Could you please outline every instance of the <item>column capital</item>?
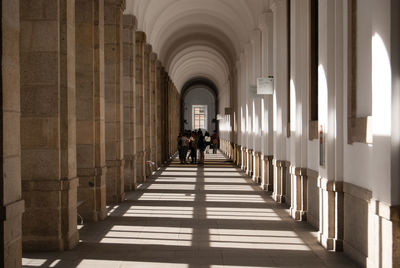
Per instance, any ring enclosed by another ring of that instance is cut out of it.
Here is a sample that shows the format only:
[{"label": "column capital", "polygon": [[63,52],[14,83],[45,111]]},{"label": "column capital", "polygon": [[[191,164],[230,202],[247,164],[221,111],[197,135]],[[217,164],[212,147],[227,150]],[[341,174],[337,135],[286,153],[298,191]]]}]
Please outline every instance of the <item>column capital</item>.
[{"label": "column capital", "polygon": [[262,30],[269,28],[271,19],[272,19],[273,15],[272,11],[267,11],[261,14],[260,14],[258,22],[258,28]]},{"label": "column capital", "polygon": [[123,15],[123,22],[124,28],[128,28],[136,31],[137,27],[137,19],[134,15],[128,14],[127,15]]},{"label": "column capital", "polygon": [[144,42],[142,43],[146,42],[146,35],[145,33],[141,31],[137,31],[135,35],[136,41],[137,42]]},{"label": "column capital", "polygon": [[150,54],[150,58],[152,62],[153,61],[156,62],[158,57],[157,53],[153,52]]},{"label": "column capital", "polygon": [[160,60],[158,58],[156,61],[156,65],[158,69],[162,70],[162,64]]},{"label": "column capital", "polygon": [[145,46],[145,54],[150,55],[152,52],[152,46],[150,44],[146,43]]},{"label": "column capital", "polygon": [[126,0],[105,0],[105,4],[112,5],[114,5],[118,7],[123,11],[126,9]]}]

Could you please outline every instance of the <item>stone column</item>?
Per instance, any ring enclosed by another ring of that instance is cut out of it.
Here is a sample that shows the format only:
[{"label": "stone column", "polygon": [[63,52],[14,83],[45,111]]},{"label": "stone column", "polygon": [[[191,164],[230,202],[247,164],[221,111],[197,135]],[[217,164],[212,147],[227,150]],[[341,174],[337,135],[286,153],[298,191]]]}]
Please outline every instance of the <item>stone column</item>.
[{"label": "stone column", "polygon": [[[151,83],[150,78],[151,66],[150,62],[151,62],[150,56],[151,58],[152,49],[151,45],[145,43],[144,58],[144,110],[145,116],[144,120],[145,138],[145,161],[151,160],[151,134],[153,131],[151,121],[151,102],[150,100],[151,96],[151,92],[150,85]],[[151,174],[150,166],[146,163],[145,170],[146,177],[150,176]]]},{"label": "stone column", "polygon": [[136,80],[136,144],[136,172],[137,182],[140,183],[144,182],[146,178],[145,171],[145,152],[144,117],[144,46],[146,42],[146,36],[144,32],[136,32]]},{"label": "stone column", "polygon": [[253,149],[248,148],[246,152],[247,156],[245,157],[247,157],[247,161],[246,172],[248,175],[248,176],[252,176],[253,168],[253,161],[254,163],[253,156]]},{"label": "stone column", "polygon": [[20,3],[21,24],[20,47],[21,85],[21,151],[22,195],[26,205],[26,210],[23,216],[23,247],[27,250],[60,250],[73,248],[78,242],[77,220],[77,191],[78,181],[77,177],[76,148],[75,43],[75,1],[57,0],[45,5],[38,5],[35,1],[23,0]]},{"label": "stone column", "polygon": [[124,175],[125,191],[130,191],[135,190],[137,186],[136,177],[136,137],[135,133],[136,129],[136,84],[135,80],[136,56],[135,46],[136,42],[135,34],[136,34],[137,23],[136,18],[132,15],[123,15],[123,37],[124,41],[123,54],[123,100],[124,114],[123,112],[124,120],[124,157],[125,161],[124,170]]},{"label": "stone column", "polygon": [[106,150],[106,157],[107,173],[106,177],[107,193],[107,203],[118,203],[124,200],[124,177],[123,170],[124,166],[123,139],[123,95],[122,84],[123,74],[122,70],[123,62],[122,54],[123,50],[123,41],[122,37],[123,23],[123,11],[125,8],[125,0],[105,0],[105,14],[104,25],[105,31],[104,35],[105,57],[105,128]]},{"label": "stone column", "polygon": [[168,131],[169,127],[168,116],[168,82],[168,75],[164,68],[163,67],[161,71],[162,79],[162,86],[161,90],[162,94],[162,161],[165,163],[168,159]]},{"label": "stone column", "polygon": [[20,38],[19,40],[20,27],[19,1],[10,0],[6,0],[2,2],[2,34],[1,38],[2,42],[2,67],[1,71],[2,81],[2,132],[2,148],[0,152],[2,160],[2,175],[0,212],[1,224],[0,235],[2,238],[2,249],[0,253],[0,267],[21,267],[22,251],[22,232],[21,228],[22,222],[22,214],[24,211],[24,202],[21,197],[21,167],[20,132]]},{"label": "stone column", "polygon": [[261,153],[259,152],[253,151],[253,160],[254,158],[253,165],[253,173],[252,178],[254,182],[259,183],[260,183],[260,167]]},{"label": "stone column", "polygon": [[286,199],[286,186],[288,174],[288,168],[289,164],[287,161],[275,160],[274,158],[273,162],[274,168],[274,187],[273,198],[276,202],[281,203],[285,203]]},{"label": "stone column", "polygon": [[76,108],[77,126],[76,130],[77,168],[77,174],[79,178],[78,201],[83,202],[78,208],[79,213],[84,220],[95,221],[106,218],[106,205],[105,201],[106,197],[105,178],[106,171],[105,158],[105,139],[104,132],[105,128],[104,109],[105,102],[104,97],[104,1],[84,0],[76,0],[76,89]]},{"label": "stone column", "polygon": [[162,82],[163,84],[162,77],[162,67],[161,62],[157,59],[156,66],[156,95],[157,111],[156,116],[157,138],[157,154],[156,161],[157,167],[161,166],[162,162],[162,148],[161,150],[162,144],[162,112]]},{"label": "stone column", "polygon": [[274,182],[273,184],[274,176],[273,157],[274,156],[266,156],[264,155],[263,159],[264,163],[264,167],[263,182],[262,182],[264,190],[272,192],[274,188],[273,189]]},{"label": "stone column", "polygon": [[291,191],[292,191],[291,196],[291,202],[290,213],[293,219],[300,221],[303,221],[307,219],[307,196],[308,198],[307,189],[307,169],[303,168],[296,168],[292,165],[290,168],[290,176],[292,181],[291,186],[292,184]]},{"label": "stone column", "polygon": [[246,154],[246,147],[242,146],[241,149],[241,161],[242,159],[241,164],[241,168],[244,172],[246,169],[246,163],[247,159]]},{"label": "stone column", "polygon": [[157,166],[157,133],[156,116],[157,112],[156,95],[156,87],[157,83],[156,76],[156,70],[157,54],[151,52],[150,59],[150,112],[151,133],[150,134],[151,138],[150,142],[151,154],[151,159],[155,164],[155,166],[151,168],[156,170]]}]

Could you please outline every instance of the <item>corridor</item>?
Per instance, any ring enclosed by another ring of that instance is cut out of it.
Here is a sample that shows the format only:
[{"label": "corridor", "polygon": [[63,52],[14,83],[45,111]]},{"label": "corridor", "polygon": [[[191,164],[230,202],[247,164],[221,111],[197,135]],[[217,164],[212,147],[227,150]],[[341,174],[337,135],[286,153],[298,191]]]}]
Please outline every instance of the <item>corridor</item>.
[{"label": "corridor", "polygon": [[139,185],[138,191],[128,193],[125,201],[115,207],[108,207],[109,216],[103,222],[87,223],[80,227],[80,244],[72,251],[44,253],[24,253],[22,266],[27,268],[50,267],[76,267],[117,268],[134,267],[186,268],[202,267],[206,268],[229,267],[347,267],[357,267],[342,253],[331,253],[325,250],[317,243],[316,232],[305,222],[293,222],[285,205],[274,203],[268,193],[264,191],[220,153],[215,155],[207,153],[205,166],[189,165],[181,165],[176,159],[167,167],[160,168],[146,183]]}]

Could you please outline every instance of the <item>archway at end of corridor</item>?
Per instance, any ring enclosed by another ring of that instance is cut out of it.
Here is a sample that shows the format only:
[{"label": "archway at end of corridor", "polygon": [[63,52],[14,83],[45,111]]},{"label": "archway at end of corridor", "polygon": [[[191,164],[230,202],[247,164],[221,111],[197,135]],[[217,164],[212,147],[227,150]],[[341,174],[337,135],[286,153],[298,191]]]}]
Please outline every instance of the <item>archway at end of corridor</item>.
[{"label": "archway at end of corridor", "polygon": [[218,107],[218,90],[215,84],[207,78],[193,78],[184,84],[181,91],[181,97],[180,104],[181,114],[180,125],[181,131],[201,128],[203,131],[207,131],[211,133],[215,130],[218,132],[219,128],[217,119]]}]

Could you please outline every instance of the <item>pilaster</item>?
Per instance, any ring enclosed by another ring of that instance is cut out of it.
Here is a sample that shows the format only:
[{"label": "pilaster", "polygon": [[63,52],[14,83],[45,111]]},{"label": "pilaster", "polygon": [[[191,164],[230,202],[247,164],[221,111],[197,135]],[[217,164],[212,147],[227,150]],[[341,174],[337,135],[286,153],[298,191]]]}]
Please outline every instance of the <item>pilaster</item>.
[{"label": "pilaster", "polygon": [[328,250],[339,251],[343,250],[343,182],[337,182],[320,177],[318,180],[318,185],[320,192],[320,216],[319,233],[318,240],[321,244],[324,247]]},{"label": "pilaster", "polygon": [[262,180],[262,186],[264,190],[271,192],[273,192],[274,187],[273,189],[274,182],[273,184],[274,179],[274,175],[273,156],[271,155],[264,155],[263,158],[264,166]]},{"label": "pilaster", "polygon": [[288,172],[289,162],[282,160],[275,160],[274,158],[273,162],[274,170],[274,185],[273,198],[276,202],[281,203],[285,203],[286,201],[286,185],[288,177]]},{"label": "pilaster", "polygon": [[291,179],[291,201],[290,214],[294,220],[303,221],[307,220],[307,199],[308,195],[307,186],[307,169],[303,168],[297,168],[293,165],[289,167],[289,171]]}]

